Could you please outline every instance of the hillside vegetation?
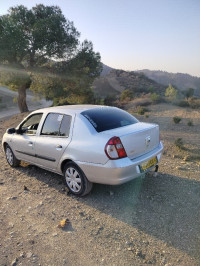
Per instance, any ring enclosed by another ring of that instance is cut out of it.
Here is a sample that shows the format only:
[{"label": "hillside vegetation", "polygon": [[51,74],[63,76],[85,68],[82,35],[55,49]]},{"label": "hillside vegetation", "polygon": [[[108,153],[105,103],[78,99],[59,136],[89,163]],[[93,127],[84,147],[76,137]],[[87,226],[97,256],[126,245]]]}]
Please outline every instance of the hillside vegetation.
[{"label": "hillside vegetation", "polygon": [[140,73],[133,72],[129,72],[122,70],[111,70],[110,72],[108,71],[106,75],[101,76],[101,77],[96,79],[93,84],[95,95],[99,96],[100,97],[105,97],[109,95],[120,95],[123,91],[128,89],[129,90],[135,95],[133,96],[138,96],[144,93],[149,93],[151,89],[151,88],[157,93],[164,95],[164,94],[166,87],[162,85],[161,85],[145,76],[144,74]]},{"label": "hillside vegetation", "polygon": [[153,71],[146,69],[142,70],[139,70],[138,73],[143,73],[149,78],[157,82],[166,86],[170,83],[171,84],[176,87],[180,90],[185,90],[189,88],[193,88],[195,90],[195,94],[196,96],[200,96],[200,79],[199,77],[195,77],[188,74],[179,73],[173,74],[175,73],[169,73],[165,71]]}]

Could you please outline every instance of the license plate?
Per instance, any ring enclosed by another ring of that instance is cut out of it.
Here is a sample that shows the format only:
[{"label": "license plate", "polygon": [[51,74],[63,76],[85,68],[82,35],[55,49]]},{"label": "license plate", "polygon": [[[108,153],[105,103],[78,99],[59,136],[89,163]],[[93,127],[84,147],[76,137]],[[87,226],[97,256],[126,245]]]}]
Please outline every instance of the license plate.
[{"label": "license plate", "polygon": [[140,165],[140,168],[141,172],[144,172],[148,169],[157,164],[158,160],[157,162],[157,157],[155,157],[146,162]]}]

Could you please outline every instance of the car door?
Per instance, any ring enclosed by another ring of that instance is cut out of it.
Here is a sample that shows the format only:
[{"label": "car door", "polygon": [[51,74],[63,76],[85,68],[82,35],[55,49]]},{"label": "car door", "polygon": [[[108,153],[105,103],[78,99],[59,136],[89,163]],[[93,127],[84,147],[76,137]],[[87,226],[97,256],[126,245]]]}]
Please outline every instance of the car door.
[{"label": "car door", "polygon": [[17,132],[12,139],[12,148],[13,148],[17,158],[21,160],[26,161],[32,163],[36,163],[35,150],[35,143],[37,130],[38,128],[43,114],[42,113],[38,113],[30,116],[20,125]]},{"label": "car door", "polygon": [[37,159],[37,164],[48,169],[54,170],[56,171],[59,162],[63,153],[69,144],[71,140],[71,136],[70,132],[71,124],[72,117],[68,115],[57,113],[49,113],[46,117],[40,133],[37,137],[35,144],[35,151]]}]

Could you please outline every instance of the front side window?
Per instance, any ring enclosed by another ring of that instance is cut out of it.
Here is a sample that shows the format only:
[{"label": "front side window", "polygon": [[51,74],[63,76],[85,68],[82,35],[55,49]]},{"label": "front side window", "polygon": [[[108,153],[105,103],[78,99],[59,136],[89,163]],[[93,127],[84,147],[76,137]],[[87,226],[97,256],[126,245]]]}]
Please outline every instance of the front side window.
[{"label": "front side window", "polygon": [[20,127],[21,131],[22,130],[24,134],[31,135],[35,135],[37,131],[37,129],[38,127],[43,114],[41,113],[37,114],[35,114],[28,118]]},{"label": "front side window", "polygon": [[70,126],[71,122],[71,116],[65,115],[63,114],[52,113],[48,114],[44,123],[41,133],[41,135],[55,136],[59,136],[68,137],[69,135]]}]

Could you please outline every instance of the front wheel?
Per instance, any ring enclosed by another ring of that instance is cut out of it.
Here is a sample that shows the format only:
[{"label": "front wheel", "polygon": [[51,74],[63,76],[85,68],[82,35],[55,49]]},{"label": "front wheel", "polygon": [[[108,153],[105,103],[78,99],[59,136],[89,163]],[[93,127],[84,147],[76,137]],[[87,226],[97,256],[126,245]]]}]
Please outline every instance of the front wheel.
[{"label": "front wheel", "polygon": [[19,166],[20,162],[15,156],[13,152],[12,151],[12,150],[9,145],[6,145],[5,151],[6,157],[8,163],[11,167],[15,167]]},{"label": "front wheel", "polygon": [[93,186],[93,184],[89,181],[88,180],[83,172],[75,163],[71,162],[70,162],[65,165],[63,174],[64,174],[65,181],[68,188],[72,194],[80,196],[83,196],[89,193],[91,190]]}]

